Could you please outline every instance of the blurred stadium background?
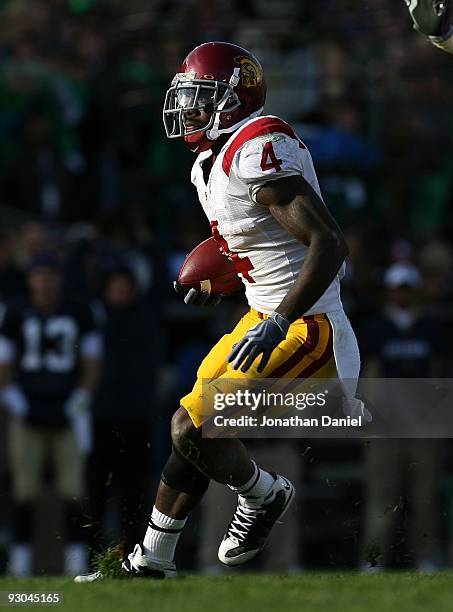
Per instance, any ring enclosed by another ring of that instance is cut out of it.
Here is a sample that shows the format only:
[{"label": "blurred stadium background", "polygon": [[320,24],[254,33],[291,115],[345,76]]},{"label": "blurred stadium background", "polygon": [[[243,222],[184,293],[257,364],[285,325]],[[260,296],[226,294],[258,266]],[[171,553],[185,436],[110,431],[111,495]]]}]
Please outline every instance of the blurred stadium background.
[{"label": "blurred stadium background", "polygon": [[[268,85],[267,112],[291,121],[312,152],[325,200],[345,232],[350,250],[348,273],[343,283],[343,301],[357,333],[369,372],[383,367],[387,376],[452,376],[453,367],[453,169],[452,58],[431,47],[412,27],[402,0],[325,0],[322,5],[306,0],[165,0],[3,0],[0,10],[0,300],[5,304],[27,293],[27,268],[37,253],[52,251],[61,259],[69,292],[104,305],[110,335],[103,364],[110,377],[95,401],[95,458],[88,456],[84,518],[86,539],[90,546],[128,541],[143,529],[124,481],[131,480],[148,496],[141,509],[145,515],[152,501],[152,489],[168,451],[168,421],[179,397],[191,387],[198,361],[245,307],[240,298],[227,300],[218,310],[184,307],[172,292],[171,284],[186,253],[210,232],[189,180],[192,156],[180,142],[166,141],[160,117],[164,93],[182,58],[197,44],[211,40],[231,40],[254,51],[263,62]],[[299,503],[269,569],[354,568],[379,558],[390,566],[432,569],[453,565],[453,460],[450,441],[389,443],[302,440],[283,449],[255,443],[257,455],[273,468],[272,455],[288,458],[299,484]],[[36,552],[33,569],[37,574],[62,572],[65,528],[50,469],[42,479],[31,536]],[[216,491],[194,518],[179,551],[181,568],[212,573],[219,533],[229,519],[229,500]],[[0,573],[6,572],[17,520],[8,447],[11,414],[0,410]],[[422,343],[424,354],[406,353],[393,363],[377,346],[375,326],[392,309],[417,311],[408,322],[393,326],[396,339]],[[131,304],[119,305],[106,290],[106,279],[127,267],[139,289]],[[106,431],[134,431],[134,425],[145,431],[146,444],[139,464],[133,448],[113,448]],[[93,531],[90,505],[97,494],[106,502]],[[409,304],[400,301],[394,290],[410,287]],[[430,321],[429,334],[413,322],[421,314]],[[385,273],[397,263],[395,282]],[[123,400],[118,400],[118,377],[124,390]],[[114,313],[133,312],[126,322]],[[102,473],[97,474],[100,456],[105,460]],[[403,475],[400,483],[393,480],[400,467]],[[89,485],[94,471],[101,480]]]}]

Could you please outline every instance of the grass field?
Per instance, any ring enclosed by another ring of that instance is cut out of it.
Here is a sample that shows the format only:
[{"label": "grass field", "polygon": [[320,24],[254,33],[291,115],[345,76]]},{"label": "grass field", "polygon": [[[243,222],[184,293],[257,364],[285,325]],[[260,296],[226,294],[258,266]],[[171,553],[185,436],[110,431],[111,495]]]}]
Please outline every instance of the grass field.
[{"label": "grass field", "polygon": [[[309,612],[313,611],[332,612],[400,612],[453,611],[453,572],[425,576],[414,573],[390,573],[368,576],[351,573],[308,573],[297,576],[278,576],[200,577],[190,576],[164,582],[135,579],[125,580],[108,580],[93,584],[78,585],[65,578],[39,578],[27,580],[0,579],[0,591],[62,592],[64,596],[64,603],[58,606],[45,606],[71,612],[153,611],[162,612],[277,612]],[[31,607],[44,609],[41,605]]]}]

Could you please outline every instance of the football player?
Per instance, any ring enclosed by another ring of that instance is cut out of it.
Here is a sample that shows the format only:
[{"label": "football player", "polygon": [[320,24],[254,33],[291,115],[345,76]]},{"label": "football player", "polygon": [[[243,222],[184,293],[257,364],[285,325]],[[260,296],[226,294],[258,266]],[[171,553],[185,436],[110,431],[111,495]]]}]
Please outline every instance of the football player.
[{"label": "football player", "polygon": [[453,53],[453,0],[404,0],[409,10],[415,28],[428,38],[430,42],[447,52]]},{"label": "football player", "polygon": [[64,572],[73,576],[86,569],[87,559],[84,530],[82,526],[85,458],[91,447],[90,410],[91,397],[98,379],[102,355],[102,336],[94,313],[88,304],[75,302],[67,298],[64,291],[64,276],[60,263],[51,253],[40,253],[32,261],[27,274],[29,293],[28,299],[7,304],[0,325],[0,404],[10,414],[9,445],[14,505],[14,542],[10,550],[9,571],[16,578],[31,575],[34,507],[43,485],[43,472],[49,457],[56,475],[56,487],[65,504],[67,546],[65,551]]},{"label": "football player", "polygon": [[[223,250],[234,262],[243,281],[250,310],[230,333],[221,338],[201,363],[193,390],[183,398],[172,420],[173,451],[164,467],[155,503],[144,538],[122,564],[124,571],[134,576],[175,577],[174,551],[189,513],[199,502],[212,479],[231,488],[238,496],[237,509],[219,546],[218,559],[227,566],[237,566],[253,558],[263,547],[274,524],[285,512],[294,498],[294,487],[285,476],[265,471],[255,464],[240,439],[202,438],[203,379],[210,380],[213,388],[221,379],[301,378],[338,376],[355,381],[359,373],[359,354],[355,336],[342,308],[339,284],[348,250],[342,233],[323,202],[310,155],[302,140],[286,122],[276,117],[263,115],[266,86],[262,68],[256,57],[242,47],[222,42],[211,42],[197,47],[187,56],[167,92],[162,114],[168,138],[181,138],[197,155],[191,177],[211,226],[212,234]],[[186,303],[203,304],[217,301],[218,297],[190,289],[187,293],[176,284]],[[93,574],[78,581],[91,581],[101,576]],[[353,401],[354,382],[348,391]]]}]

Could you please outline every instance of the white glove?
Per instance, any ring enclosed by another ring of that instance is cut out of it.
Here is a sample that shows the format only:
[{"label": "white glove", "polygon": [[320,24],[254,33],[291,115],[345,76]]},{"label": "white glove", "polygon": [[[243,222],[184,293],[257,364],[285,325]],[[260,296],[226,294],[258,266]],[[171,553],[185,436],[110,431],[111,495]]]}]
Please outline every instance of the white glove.
[{"label": "white glove", "polygon": [[27,399],[20,387],[14,384],[10,384],[0,389],[0,402],[7,411],[13,416],[21,417],[21,418],[25,417],[29,410],[29,404]]},{"label": "white glove", "polygon": [[92,398],[92,392],[87,389],[81,388],[77,388],[71,393],[64,406],[64,412],[69,421],[76,440],[77,446],[82,454],[88,454],[92,449],[93,443],[91,406]]}]

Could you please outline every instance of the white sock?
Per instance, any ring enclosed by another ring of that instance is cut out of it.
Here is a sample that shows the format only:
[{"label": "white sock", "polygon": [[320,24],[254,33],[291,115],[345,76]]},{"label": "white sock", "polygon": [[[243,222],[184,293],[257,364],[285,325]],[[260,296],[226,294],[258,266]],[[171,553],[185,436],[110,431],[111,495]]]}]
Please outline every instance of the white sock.
[{"label": "white sock", "polygon": [[180,535],[185,525],[187,519],[174,519],[163,514],[153,507],[153,509],[146,533],[143,542],[144,551],[146,556],[154,560],[169,563],[173,562],[175,549]]},{"label": "white sock", "polygon": [[261,469],[253,461],[254,467],[254,473],[248,481],[239,487],[230,486],[230,488],[244,498],[264,498],[269,492],[275,481],[274,477],[269,473]]}]

